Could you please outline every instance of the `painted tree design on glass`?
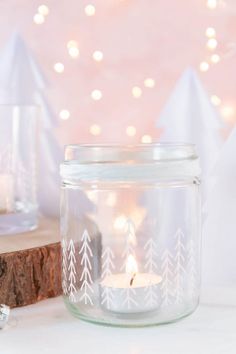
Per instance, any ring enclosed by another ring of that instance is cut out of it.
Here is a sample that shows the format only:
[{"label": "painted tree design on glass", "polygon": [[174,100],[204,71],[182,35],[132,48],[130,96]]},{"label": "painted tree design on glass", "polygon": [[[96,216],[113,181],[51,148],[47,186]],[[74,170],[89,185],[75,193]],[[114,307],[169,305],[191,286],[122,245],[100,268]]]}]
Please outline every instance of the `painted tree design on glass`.
[{"label": "painted tree design on glass", "polygon": [[162,278],[161,286],[162,296],[162,304],[163,306],[167,306],[171,304],[172,300],[173,292],[173,286],[174,270],[173,272],[174,267],[173,260],[173,256],[168,249],[167,250],[166,248],[161,257],[162,264],[161,262]]},{"label": "painted tree design on glass", "polygon": [[62,287],[64,295],[66,295],[68,294],[67,287],[67,270],[68,266],[67,259],[67,243],[65,239],[62,239],[61,248],[62,246]]},{"label": "painted tree design on glass", "polygon": [[155,242],[151,237],[146,243],[144,247],[145,253],[145,263],[144,267],[146,271],[150,273],[154,273],[157,271],[157,267],[156,258],[158,254],[157,253],[157,246]]},{"label": "painted tree design on glass", "polygon": [[196,254],[195,244],[193,240],[191,239],[188,245],[188,249],[187,264],[189,285],[188,290],[189,295],[191,299],[193,299],[196,293],[197,283],[197,278],[196,263],[195,252]]},{"label": "painted tree design on glass", "polygon": [[111,248],[107,246],[103,252],[102,257],[102,279],[103,279],[107,276],[111,275],[115,268],[114,262],[113,261],[115,257],[113,252]]},{"label": "painted tree design on glass", "polygon": [[175,259],[175,273],[174,271],[175,277],[175,301],[177,305],[183,301],[184,283],[185,269],[184,265],[185,261],[185,253],[186,251],[184,243],[184,235],[180,228],[176,231],[175,237],[176,241],[175,252],[176,250]]},{"label": "painted tree design on glass", "polygon": [[[104,251],[102,255],[102,279],[105,279],[106,277],[111,275],[115,268],[114,262],[113,261],[115,257],[113,252],[110,247],[107,246]],[[101,295],[102,297],[101,303],[102,305],[106,304],[106,309],[110,309],[112,305],[114,297],[114,293],[113,289],[108,287],[104,287]]]},{"label": "painted tree design on glass", "polygon": [[79,252],[79,253],[82,257],[81,259],[82,273],[80,279],[82,283],[81,288],[82,295],[79,300],[80,301],[85,303],[85,305],[89,304],[93,306],[92,295],[94,291],[92,287],[91,271],[92,269],[91,259],[93,256],[92,249],[91,251],[90,244],[91,240],[89,234],[87,230],[86,229],[83,233],[81,241],[82,241],[82,246]]},{"label": "painted tree design on glass", "polygon": [[[149,274],[157,272],[157,265],[156,261],[157,253],[157,246],[155,242],[151,237],[146,243],[144,247],[145,253],[145,263],[144,267],[145,269]],[[159,299],[158,298],[156,290],[156,286],[152,285],[153,286],[147,286],[145,289],[145,303],[149,308],[157,304]]]},{"label": "painted tree design on glass", "polygon": [[69,300],[72,302],[76,302],[76,296],[75,298],[76,289],[76,285],[75,287],[76,281],[76,271],[75,266],[76,262],[75,253],[75,249],[73,240],[71,239],[68,246],[68,280],[69,284],[68,289]]},{"label": "painted tree design on glass", "polygon": [[131,219],[127,219],[124,230],[125,234],[125,248],[122,254],[123,263],[120,269],[120,271],[124,271],[126,267],[127,260],[129,256],[130,255],[134,254],[134,247],[136,246],[137,240],[136,242],[135,227],[133,222]]},{"label": "painted tree design on glass", "polygon": [[122,306],[128,309],[129,310],[134,307],[138,306],[138,304],[135,300],[136,295],[136,291],[135,288],[130,287],[126,287],[128,288],[122,290],[121,293],[121,294],[123,298]]}]

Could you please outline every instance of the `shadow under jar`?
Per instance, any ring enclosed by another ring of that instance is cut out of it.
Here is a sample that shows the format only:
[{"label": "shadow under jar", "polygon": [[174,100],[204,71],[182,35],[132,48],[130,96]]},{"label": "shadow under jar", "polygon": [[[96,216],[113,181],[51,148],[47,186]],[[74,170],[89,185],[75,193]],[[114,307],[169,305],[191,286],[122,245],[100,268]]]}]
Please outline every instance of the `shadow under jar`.
[{"label": "shadow under jar", "polygon": [[103,145],[70,145],[65,148],[65,160],[61,167],[62,188],[61,207],[62,265],[62,284],[66,306],[75,316],[88,321],[109,325],[122,326],[145,326],[171,322],[184,317],[194,311],[198,304],[200,283],[200,249],[201,227],[200,220],[199,161],[193,145],[183,144],[148,144],[131,146]]}]

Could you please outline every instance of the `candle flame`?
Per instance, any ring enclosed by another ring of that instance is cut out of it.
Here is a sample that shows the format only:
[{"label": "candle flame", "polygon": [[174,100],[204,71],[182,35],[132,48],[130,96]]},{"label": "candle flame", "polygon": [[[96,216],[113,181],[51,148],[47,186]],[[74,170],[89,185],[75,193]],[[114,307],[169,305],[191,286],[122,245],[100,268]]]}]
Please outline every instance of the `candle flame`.
[{"label": "candle flame", "polygon": [[138,268],[137,263],[134,256],[130,254],[127,259],[126,266],[126,272],[127,274],[131,274],[133,275],[137,273],[138,272]]}]

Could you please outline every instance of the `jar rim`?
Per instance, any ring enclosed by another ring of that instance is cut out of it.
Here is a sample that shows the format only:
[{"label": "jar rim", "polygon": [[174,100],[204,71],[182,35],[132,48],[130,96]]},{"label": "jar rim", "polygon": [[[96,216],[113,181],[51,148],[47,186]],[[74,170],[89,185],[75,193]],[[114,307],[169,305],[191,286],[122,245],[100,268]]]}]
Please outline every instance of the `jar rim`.
[{"label": "jar rim", "polygon": [[65,146],[65,159],[64,163],[97,163],[131,161],[135,161],[139,162],[144,161],[155,161],[196,159],[197,156],[194,144],[181,142],[173,142],[157,143],[142,144],[101,144],[69,144]]}]

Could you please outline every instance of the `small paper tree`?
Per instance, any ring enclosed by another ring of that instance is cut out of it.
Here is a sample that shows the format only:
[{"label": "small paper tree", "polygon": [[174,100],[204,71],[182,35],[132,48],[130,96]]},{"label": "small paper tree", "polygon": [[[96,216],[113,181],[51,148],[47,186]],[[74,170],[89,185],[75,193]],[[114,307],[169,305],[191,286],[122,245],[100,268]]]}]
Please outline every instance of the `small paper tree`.
[{"label": "small paper tree", "polygon": [[15,33],[5,47],[0,56],[0,104],[38,105],[40,109],[39,116],[41,119],[39,126],[41,130],[39,145],[39,163],[38,196],[39,202],[42,213],[52,215],[58,214],[59,204],[59,164],[62,160],[62,151],[58,144],[54,135],[54,130],[58,125],[57,120],[50,107],[46,99],[44,92],[46,89],[46,81],[38,65],[29,49],[19,35]]},{"label": "small paper tree", "polygon": [[223,127],[219,117],[211,103],[206,92],[201,83],[194,70],[190,68],[185,71],[176,85],[157,122],[157,126],[162,129],[161,141],[170,142],[184,142],[196,144],[197,152],[200,157],[202,170],[204,176],[206,175],[217,158],[219,150],[222,145],[222,140],[220,134],[220,129]]},{"label": "small paper tree", "polygon": [[207,214],[205,222],[203,226],[203,266],[202,279],[204,284],[208,286],[217,286],[222,285],[229,286],[234,285],[233,279],[236,279],[235,254],[235,244],[236,226],[235,222],[236,198],[236,160],[235,156],[236,146],[236,128],[234,128],[231,134],[223,146],[218,159],[213,168],[211,174],[212,180],[212,184],[207,197],[207,201],[205,207]]}]

